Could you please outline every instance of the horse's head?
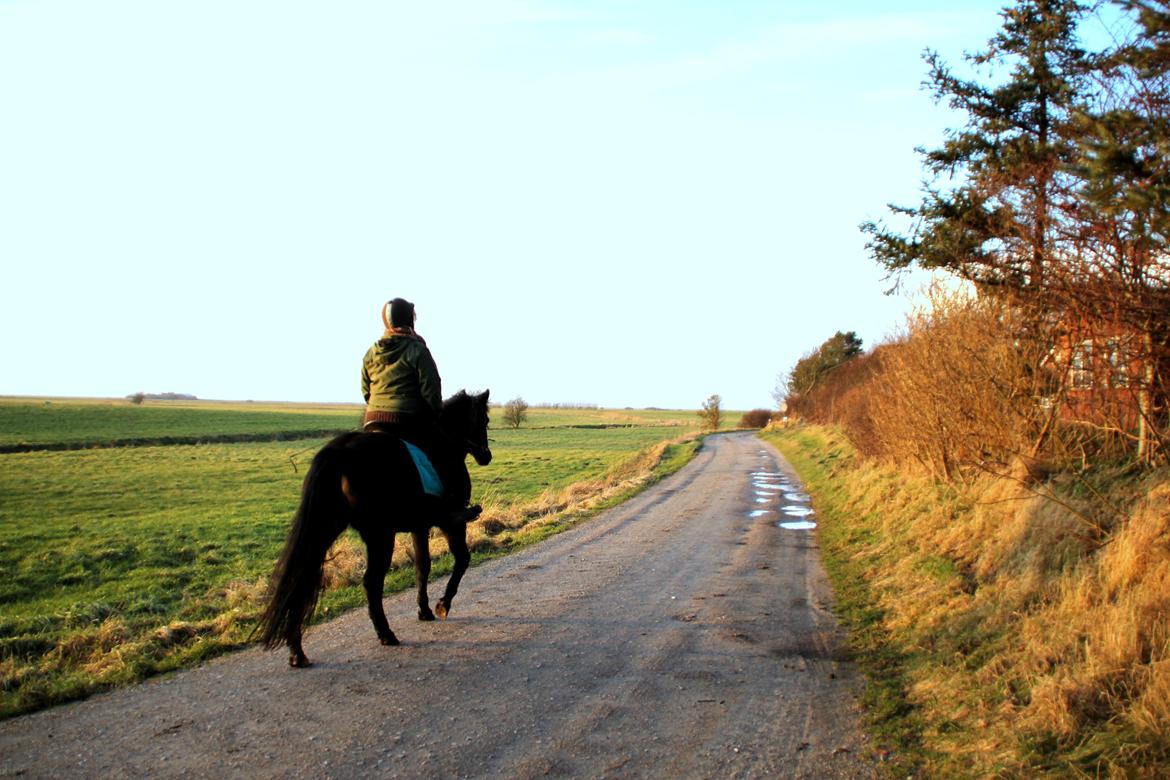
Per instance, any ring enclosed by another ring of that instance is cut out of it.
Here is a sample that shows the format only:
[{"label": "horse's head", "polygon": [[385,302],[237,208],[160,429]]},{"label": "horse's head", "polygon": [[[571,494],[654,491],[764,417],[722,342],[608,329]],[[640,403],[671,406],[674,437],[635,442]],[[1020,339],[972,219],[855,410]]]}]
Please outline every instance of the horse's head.
[{"label": "horse's head", "polygon": [[490,391],[486,390],[478,395],[469,395],[464,390],[444,402],[442,424],[448,434],[457,440],[473,457],[479,465],[484,466],[491,464],[492,456],[488,440],[489,411],[488,402]]}]

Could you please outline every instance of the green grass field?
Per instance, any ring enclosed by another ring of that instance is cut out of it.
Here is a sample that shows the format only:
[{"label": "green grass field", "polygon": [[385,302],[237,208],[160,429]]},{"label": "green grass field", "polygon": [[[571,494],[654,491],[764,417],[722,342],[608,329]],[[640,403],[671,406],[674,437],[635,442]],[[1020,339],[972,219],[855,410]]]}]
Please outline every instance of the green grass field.
[{"label": "green grass field", "polygon": [[272,437],[345,430],[360,425],[361,407],[349,405],[333,407],[311,406],[194,403],[186,402],[148,402],[140,406],[122,402],[87,402],[83,401],[0,399],[0,446],[27,445],[58,445],[103,446],[120,443],[168,439],[197,439],[201,437]]},{"label": "green grass field", "polygon": [[[122,447],[0,454],[0,653],[0,716],[16,714],[187,664],[245,642],[266,577],[281,546],[309,460],[327,438],[302,440]],[[534,409],[521,429],[499,428],[500,410],[493,410],[493,464],[486,468],[470,465],[477,500],[498,508],[521,506],[551,492],[585,480],[597,480],[653,445],[694,432],[698,421],[693,412]],[[0,402],[0,440],[7,442],[99,442],[241,434],[292,435],[321,427],[352,428],[359,410],[149,402],[139,408],[126,403],[28,402]],[[323,615],[360,604],[363,597],[355,577],[330,589],[322,600]],[[392,572],[388,587],[405,587],[412,579],[412,571]],[[684,452],[674,451],[663,457],[685,461]]]}]

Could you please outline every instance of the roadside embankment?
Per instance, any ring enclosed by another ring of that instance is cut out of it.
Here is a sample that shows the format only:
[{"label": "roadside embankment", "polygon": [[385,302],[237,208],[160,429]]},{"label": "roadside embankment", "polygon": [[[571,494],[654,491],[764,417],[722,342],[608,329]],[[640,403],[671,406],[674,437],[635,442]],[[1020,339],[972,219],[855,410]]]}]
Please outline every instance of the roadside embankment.
[{"label": "roadside embankment", "polygon": [[949,485],[859,457],[839,431],[812,426],[762,434],[786,455],[810,490],[820,519],[820,539],[843,619],[869,681],[865,698],[872,730],[894,750],[894,766],[931,776],[1021,776],[1164,777],[1170,775],[1170,473],[1165,469],[1137,474],[1101,469],[1080,474],[1058,474],[1036,487],[988,475]]}]

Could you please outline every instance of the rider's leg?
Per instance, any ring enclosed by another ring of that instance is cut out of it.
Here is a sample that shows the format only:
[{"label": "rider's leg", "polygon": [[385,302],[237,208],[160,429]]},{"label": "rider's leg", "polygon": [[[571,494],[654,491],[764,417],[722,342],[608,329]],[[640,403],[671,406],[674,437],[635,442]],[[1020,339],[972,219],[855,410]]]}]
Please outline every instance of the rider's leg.
[{"label": "rider's leg", "polygon": [[406,424],[372,423],[365,428],[388,433],[419,447],[431,461],[444,487],[444,494],[442,498],[427,496],[425,502],[430,513],[441,526],[456,522],[471,522],[483,511],[479,505],[469,506],[471,491],[470,479],[465,462],[454,463],[454,459],[447,456],[443,440],[436,426],[423,424]]}]

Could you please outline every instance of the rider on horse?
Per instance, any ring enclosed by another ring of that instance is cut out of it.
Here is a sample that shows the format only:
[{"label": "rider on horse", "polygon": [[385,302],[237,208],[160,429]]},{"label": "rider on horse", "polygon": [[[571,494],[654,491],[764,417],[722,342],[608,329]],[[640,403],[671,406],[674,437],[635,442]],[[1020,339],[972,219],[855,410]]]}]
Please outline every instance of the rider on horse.
[{"label": "rider on horse", "polygon": [[441,382],[437,367],[424,340],[414,329],[416,318],[414,304],[401,298],[396,298],[383,305],[382,316],[386,332],[364,355],[362,369],[362,392],[367,405],[363,421],[364,430],[390,433],[416,446],[424,452],[435,467],[444,488],[442,507],[451,520],[469,521],[480,514],[480,506],[469,507],[471,485],[465,462],[448,454],[453,448],[445,442],[437,421],[442,408]]}]

